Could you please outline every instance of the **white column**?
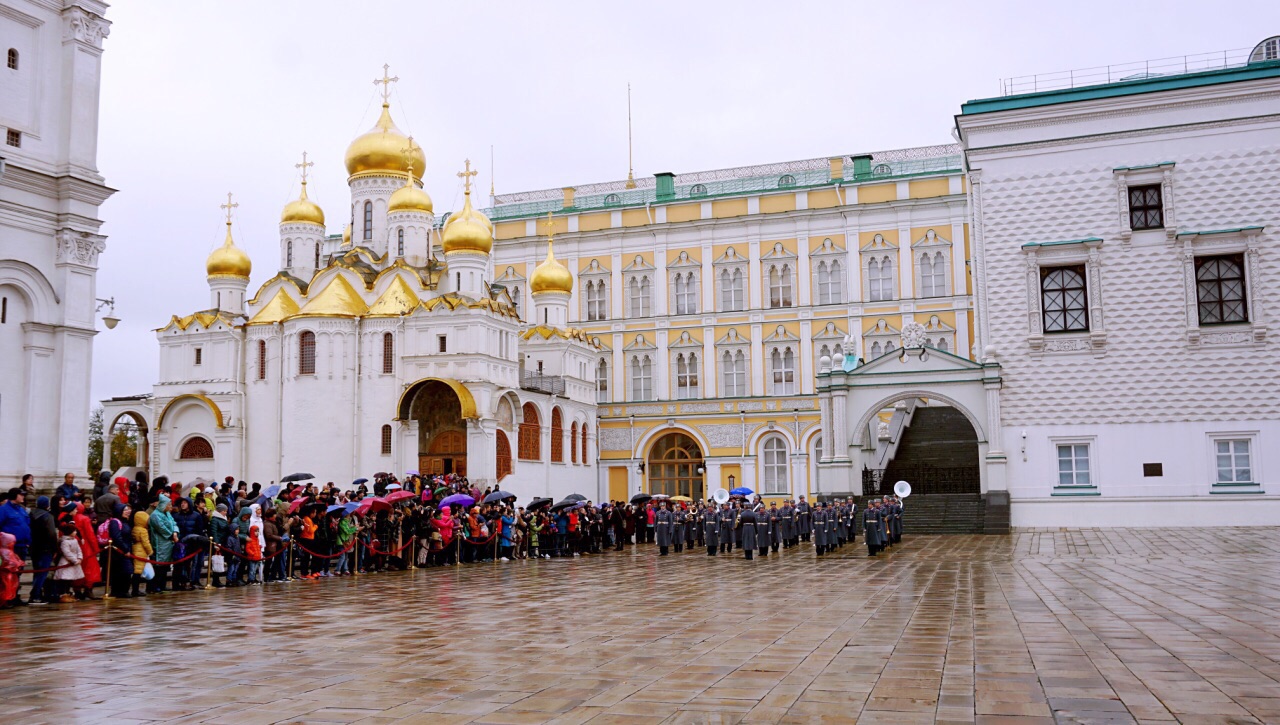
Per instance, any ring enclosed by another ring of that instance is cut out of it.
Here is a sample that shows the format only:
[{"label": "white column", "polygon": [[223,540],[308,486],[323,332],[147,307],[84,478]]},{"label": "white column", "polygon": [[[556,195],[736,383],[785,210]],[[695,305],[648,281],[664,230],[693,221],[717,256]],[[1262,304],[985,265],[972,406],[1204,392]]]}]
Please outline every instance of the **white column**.
[{"label": "white column", "polygon": [[713,248],[705,243],[701,248],[701,270],[700,274],[701,288],[701,305],[700,309],[703,314],[708,314],[716,311],[716,294],[713,261]]},{"label": "white column", "polygon": [[701,394],[703,398],[718,398],[718,363],[715,352],[715,327],[708,326],[703,328],[703,347],[701,355],[702,367],[700,371],[701,379]]},{"label": "white column", "polygon": [[914,282],[914,265],[911,232],[910,228],[899,228],[899,268],[900,272],[899,299],[910,299],[915,297]]},{"label": "white column", "polygon": [[952,266],[951,271],[951,294],[956,295],[965,295],[967,287],[966,278],[967,273],[964,237],[964,226],[962,222],[956,222],[951,225],[951,255],[950,262]]},{"label": "white column", "polygon": [[610,317],[614,319],[623,319],[626,315],[625,299],[623,285],[623,276],[621,271],[623,266],[621,253],[614,253],[611,258],[610,287],[611,298]]},{"label": "white column", "polygon": [[762,277],[760,265],[760,242],[758,238],[749,240],[748,247],[748,267],[749,293],[748,308],[755,310],[762,309]]},{"label": "white column", "polygon": [[836,388],[832,392],[833,401],[832,414],[835,441],[833,449],[833,460],[843,461],[848,459],[848,449],[850,442],[847,427],[847,392],[844,387],[843,375],[841,376]]},{"label": "white column", "polygon": [[652,289],[654,298],[651,302],[654,316],[664,316],[668,314],[668,291],[670,287],[667,272],[667,262],[666,258],[667,252],[665,244],[658,244],[654,250],[654,276]]},{"label": "white column", "polygon": [[756,396],[767,395],[769,391],[765,384],[767,363],[762,341],[762,325],[758,323],[751,326],[751,375],[752,385],[751,394]]},{"label": "white column", "polygon": [[802,320],[800,324],[799,365],[800,384],[797,389],[804,394],[813,394],[815,382],[815,370],[814,347],[812,337],[812,320]]},{"label": "white column", "polygon": [[655,400],[670,400],[676,397],[671,389],[670,360],[668,342],[669,331],[665,330],[656,330],[656,341],[657,349],[654,362],[655,369],[654,384]]},{"label": "white column", "polygon": [[806,236],[800,236],[797,240],[797,258],[796,300],[797,306],[808,306],[812,304],[813,295],[812,290],[813,279],[809,255],[810,239]]}]

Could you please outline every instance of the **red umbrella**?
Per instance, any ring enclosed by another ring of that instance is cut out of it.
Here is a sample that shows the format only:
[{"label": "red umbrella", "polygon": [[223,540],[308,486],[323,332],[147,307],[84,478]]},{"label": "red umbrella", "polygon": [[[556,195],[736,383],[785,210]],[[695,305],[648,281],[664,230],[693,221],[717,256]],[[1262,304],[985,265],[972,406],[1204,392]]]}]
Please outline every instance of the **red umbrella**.
[{"label": "red umbrella", "polygon": [[310,498],[306,496],[303,496],[296,499],[290,503],[288,511],[291,514],[296,513]]},{"label": "red umbrella", "polygon": [[353,512],[359,515],[364,515],[374,510],[381,510],[390,511],[392,507],[390,503],[385,499],[380,497],[366,497]]},{"label": "red umbrella", "polygon": [[415,497],[415,495],[412,491],[398,490],[388,494],[384,498],[387,503],[392,504],[402,500],[411,499]]}]

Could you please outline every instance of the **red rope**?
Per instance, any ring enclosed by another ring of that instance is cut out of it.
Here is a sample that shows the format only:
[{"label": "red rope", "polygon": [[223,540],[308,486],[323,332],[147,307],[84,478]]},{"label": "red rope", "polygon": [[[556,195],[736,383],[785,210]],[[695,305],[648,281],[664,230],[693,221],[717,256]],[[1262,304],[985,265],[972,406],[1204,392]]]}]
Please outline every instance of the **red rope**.
[{"label": "red rope", "polygon": [[150,563],[154,565],[175,565],[190,560],[204,552],[202,550],[198,550],[178,560],[172,561],[161,561],[134,556],[130,553],[123,552],[113,546],[112,548],[118,553],[132,560]]},{"label": "red rope", "polygon": [[33,574],[38,573],[46,573],[52,571],[69,568],[77,565],[75,564],[68,564],[60,566],[55,566],[38,569],[30,569],[22,568],[18,570],[19,575],[25,573],[29,573]]},{"label": "red rope", "polygon": [[380,555],[395,556],[412,544],[416,538],[416,537],[410,537],[410,540],[398,548],[390,552],[378,550],[378,549],[362,541],[360,543],[372,553]]},{"label": "red rope", "polygon": [[282,547],[280,550],[273,554],[260,559],[254,560],[247,556],[234,551],[224,546],[215,544],[216,547],[226,553],[246,561],[267,561],[272,559],[285,553],[286,549]]},{"label": "red rope", "polygon": [[478,540],[474,540],[464,535],[461,537],[463,541],[473,545],[483,546],[493,541],[499,534],[499,532],[494,532],[487,538],[482,541]]},{"label": "red rope", "polygon": [[346,548],[337,553],[329,555],[320,554],[309,550],[300,543],[295,542],[300,549],[314,557],[326,559],[331,559],[336,558],[350,551],[354,548],[355,540],[353,540],[351,544]]}]

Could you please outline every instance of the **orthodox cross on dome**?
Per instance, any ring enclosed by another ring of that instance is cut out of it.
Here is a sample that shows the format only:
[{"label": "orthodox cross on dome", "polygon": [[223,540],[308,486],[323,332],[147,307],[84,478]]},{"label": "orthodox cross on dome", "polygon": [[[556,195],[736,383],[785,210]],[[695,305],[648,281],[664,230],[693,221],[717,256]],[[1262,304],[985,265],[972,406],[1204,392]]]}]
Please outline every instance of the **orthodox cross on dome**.
[{"label": "orthodox cross on dome", "polygon": [[401,149],[401,153],[404,155],[406,166],[406,168],[411,180],[414,169],[413,162],[413,152],[418,148],[414,141],[413,137],[411,134],[407,139],[408,143],[407,147]]},{"label": "orthodox cross on dome", "polygon": [[552,243],[554,235],[554,217],[553,212],[549,211],[547,214],[547,220],[544,225],[547,232],[549,245]]},{"label": "orthodox cross on dome", "polygon": [[302,162],[298,164],[295,164],[295,168],[301,169],[301,181],[304,186],[307,182],[308,168],[314,166],[314,162],[308,162],[308,153],[304,150],[302,153]]},{"label": "orthodox cross on dome", "polygon": [[478,172],[471,169],[470,164],[470,159],[465,159],[465,172],[457,172],[457,176],[464,179],[465,194],[469,195],[471,192],[471,177],[477,176]]},{"label": "orthodox cross on dome", "polygon": [[233,209],[238,208],[239,204],[232,201],[232,193],[228,191],[227,198],[227,203],[220,205],[220,208],[226,210],[226,223],[229,227],[232,223],[231,217]]},{"label": "orthodox cross on dome", "polygon": [[381,92],[383,97],[383,102],[384,106],[389,104],[390,84],[399,81],[398,77],[389,77],[389,64],[384,64],[384,75],[382,79],[374,79],[374,85],[383,85]]}]

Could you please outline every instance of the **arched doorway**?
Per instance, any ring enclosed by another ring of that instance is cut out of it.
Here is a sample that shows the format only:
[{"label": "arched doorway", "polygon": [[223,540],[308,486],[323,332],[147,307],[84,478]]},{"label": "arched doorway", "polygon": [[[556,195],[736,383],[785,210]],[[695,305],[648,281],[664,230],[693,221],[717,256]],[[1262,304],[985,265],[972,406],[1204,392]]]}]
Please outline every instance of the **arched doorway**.
[{"label": "arched doorway", "polygon": [[653,494],[661,493],[671,496],[687,496],[696,501],[704,498],[703,454],[698,444],[688,434],[676,431],[662,436],[651,447],[647,463],[648,483],[648,493]]},{"label": "arched doorway", "polygon": [[401,400],[399,412],[401,420],[411,420],[417,422],[418,442],[418,470],[427,475],[442,475],[450,473],[467,475],[467,443],[466,418],[475,416],[474,401],[465,387],[455,381],[436,379],[426,379],[417,382],[408,389]]},{"label": "arched doorway", "polygon": [[150,444],[150,430],[145,417],[140,411],[125,410],[115,415],[103,431],[103,439],[104,443],[102,469],[114,472],[123,468],[132,467],[148,468],[151,455]]},{"label": "arched doorway", "polygon": [[910,397],[883,408],[873,420],[877,431],[875,444],[879,466],[863,465],[863,495],[885,495],[893,493],[893,485],[900,480],[911,482],[912,495],[931,494],[977,494],[981,492],[979,443],[978,435],[965,412],[944,402],[924,397]]}]

